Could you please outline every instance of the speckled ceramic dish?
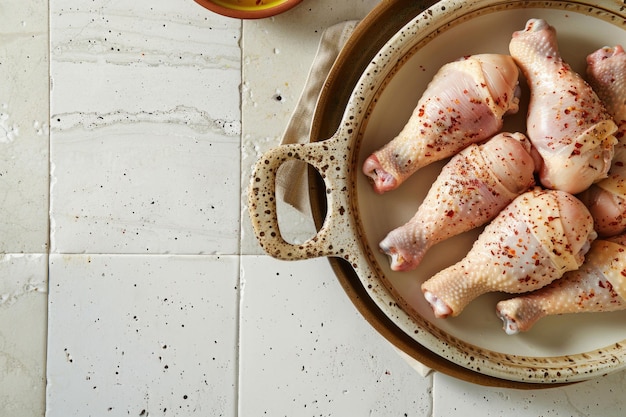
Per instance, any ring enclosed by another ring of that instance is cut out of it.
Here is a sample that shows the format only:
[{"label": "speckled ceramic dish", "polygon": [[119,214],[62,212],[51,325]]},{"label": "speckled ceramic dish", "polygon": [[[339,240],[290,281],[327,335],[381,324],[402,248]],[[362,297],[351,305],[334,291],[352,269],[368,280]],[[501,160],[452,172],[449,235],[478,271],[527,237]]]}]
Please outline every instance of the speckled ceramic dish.
[{"label": "speckled ceramic dish", "polygon": [[[584,72],[586,54],[606,45],[626,44],[625,12],[620,1],[604,1],[601,6],[591,1],[476,0],[472,2],[445,0],[420,13],[415,7],[406,24],[389,36],[362,71],[341,113],[338,129],[328,139],[314,138],[310,144],[282,146],[272,149],[258,160],[250,189],[250,212],[257,236],[269,255],[292,260],[323,256],[332,258],[344,287],[360,310],[382,333],[405,351],[430,366],[461,378],[484,384],[520,387],[545,387],[585,380],[623,369],[626,365],[626,312],[570,315],[542,319],[529,333],[507,336],[495,314],[495,304],[503,295],[489,294],[476,299],[457,319],[435,319],[420,290],[421,283],[438,271],[462,258],[467,252],[480,230],[467,233],[433,247],[419,268],[409,273],[391,271],[386,257],[378,251],[378,243],[388,231],[406,222],[414,213],[444,163],[422,169],[396,191],[382,195],[376,195],[360,170],[364,159],[396,134],[405,123],[427,84],[442,65],[465,55],[488,52],[507,53],[512,32],[522,29],[529,18],[544,18],[557,29],[562,56],[579,72]],[[327,210],[317,236],[300,245],[291,245],[282,238],[278,226],[274,192],[275,172],[283,162],[292,159],[305,160],[322,176],[324,201]],[[525,131],[523,109],[515,116],[507,119],[505,129],[512,131]],[[330,93],[325,91],[320,102],[327,109],[317,113],[332,113]],[[388,16],[383,9],[374,20]],[[324,132],[319,124],[313,133]],[[353,280],[347,270],[355,271]]]},{"label": "speckled ceramic dish", "polygon": [[225,16],[242,19],[253,19],[270,17],[284,12],[294,7],[303,0],[194,0],[200,5],[212,11]]}]

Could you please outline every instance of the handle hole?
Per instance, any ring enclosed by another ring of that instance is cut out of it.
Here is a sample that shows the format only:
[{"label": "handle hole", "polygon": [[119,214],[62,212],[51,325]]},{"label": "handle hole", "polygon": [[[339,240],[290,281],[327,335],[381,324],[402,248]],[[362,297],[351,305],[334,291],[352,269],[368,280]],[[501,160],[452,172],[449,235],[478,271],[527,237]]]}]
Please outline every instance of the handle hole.
[{"label": "handle hole", "polygon": [[[295,160],[285,161],[279,168],[276,177],[277,215],[280,232],[284,240],[291,244],[300,244],[315,236],[319,230],[316,226],[310,204],[310,185],[319,181],[323,184],[319,175],[315,169],[306,162]],[[319,179],[311,181],[311,175],[316,175]]]},{"label": "handle hole", "polygon": [[307,173],[309,184],[310,207],[312,214],[314,223],[318,232],[320,230],[327,216],[327,197],[325,184],[319,172],[310,165]]}]

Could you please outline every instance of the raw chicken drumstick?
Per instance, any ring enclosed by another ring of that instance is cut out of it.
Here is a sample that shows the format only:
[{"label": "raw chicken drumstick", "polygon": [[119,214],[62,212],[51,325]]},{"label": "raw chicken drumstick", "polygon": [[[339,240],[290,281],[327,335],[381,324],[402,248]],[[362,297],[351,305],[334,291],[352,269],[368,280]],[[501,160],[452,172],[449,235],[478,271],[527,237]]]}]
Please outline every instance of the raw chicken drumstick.
[{"label": "raw chicken drumstick", "polygon": [[368,157],[363,164],[363,172],[371,178],[375,192],[381,193],[397,188],[406,178],[419,169],[431,163],[451,156],[470,144],[482,141],[497,133],[502,127],[504,113],[516,113],[519,107],[518,88],[519,70],[510,56],[497,54],[480,54],[463,58],[445,65],[439,70],[426,89],[407,123],[399,134],[385,146]]},{"label": "raw chicken drumstick", "polygon": [[587,74],[589,82],[612,116],[618,127],[616,135],[618,141],[615,147],[615,151],[608,177],[593,185],[578,196],[588,207],[594,219],[596,230],[600,236],[605,237],[618,235],[626,231],[626,53],[620,45],[613,47],[604,47],[594,52],[587,57]]},{"label": "raw chicken drumstick", "polygon": [[513,334],[530,329],[540,318],[550,315],[585,312],[605,312],[622,310],[626,309],[626,234],[604,240],[597,240],[593,242],[584,262],[580,269],[568,272],[562,277],[543,288],[529,294],[502,301],[497,304],[497,314],[503,321],[503,327],[507,334]]},{"label": "raw chicken drumstick", "polygon": [[469,302],[484,293],[498,291],[513,293],[521,293],[538,289],[561,277],[565,272],[577,269],[583,262],[584,257],[596,235],[591,217],[585,206],[569,193],[553,190],[543,190],[538,187],[522,194],[504,209],[482,232],[467,255],[459,262],[441,271],[422,284],[422,292],[433,309],[435,317],[457,316]]},{"label": "raw chicken drumstick", "polygon": [[534,163],[530,153],[532,148],[529,141],[522,133],[500,133],[481,145],[472,144],[456,155],[446,164],[412,219],[404,225],[393,230],[380,243],[380,249],[391,257],[391,269],[396,270],[408,270],[416,268],[426,252],[431,246],[448,238],[482,225],[494,218],[498,213],[516,197],[534,185]]},{"label": "raw chicken drumstick", "polygon": [[515,32],[512,36],[509,46],[510,53],[518,64],[526,78],[530,88],[530,98],[527,119],[527,135],[543,159],[543,164],[538,168],[540,181],[545,187],[569,192],[573,194],[583,191],[593,183],[607,176],[613,155],[613,148],[616,140],[613,135],[617,127],[592,88],[562,59],[559,53],[555,29],[542,19],[529,19],[524,30]]}]

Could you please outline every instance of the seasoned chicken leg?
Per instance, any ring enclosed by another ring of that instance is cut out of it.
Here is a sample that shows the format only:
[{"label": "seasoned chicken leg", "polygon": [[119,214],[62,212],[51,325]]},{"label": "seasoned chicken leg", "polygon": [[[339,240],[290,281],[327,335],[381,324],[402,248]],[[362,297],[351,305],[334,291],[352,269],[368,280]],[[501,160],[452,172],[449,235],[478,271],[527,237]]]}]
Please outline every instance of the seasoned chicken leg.
[{"label": "seasoned chicken leg", "polygon": [[494,218],[498,213],[516,197],[534,185],[534,162],[531,156],[531,146],[529,141],[522,133],[500,133],[481,145],[472,144],[456,155],[446,164],[412,219],[405,224],[391,231],[379,245],[382,251],[391,256],[391,269],[396,270],[408,270],[416,268],[426,252],[431,246],[448,238],[482,225]]},{"label": "seasoned chicken leg", "polygon": [[530,329],[540,318],[551,315],[585,312],[605,312],[622,310],[626,309],[626,277],[624,273],[626,269],[626,234],[618,237],[594,241],[584,263],[578,270],[567,272],[564,276],[545,287],[528,294],[499,302],[496,308],[498,316],[503,320],[503,327],[507,334],[513,334]]},{"label": "seasoned chicken leg", "polygon": [[618,140],[608,177],[593,185],[578,196],[588,207],[594,219],[596,230],[600,236],[605,237],[618,235],[626,231],[626,53],[620,45],[613,47],[604,47],[594,52],[587,57],[587,74],[589,82],[612,116],[618,127],[616,136]]},{"label": "seasoned chicken leg", "polygon": [[371,178],[375,191],[381,193],[394,189],[415,171],[431,163],[451,156],[470,144],[482,141],[497,133],[502,127],[502,118],[505,113],[514,113],[518,111],[519,100],[517,96],[519,71],[512,58],[508,55],[490,54],[481,54],[462,58],[457,61],[444,65],[437,73],[426,89],[407,123],[399,134],[385,146],[367,158],[363,166],[363,172]]},{"label": "seasoned chicken leg", "polygon": [[513,293],[522,293],[540,288],[561,277],[565,272],[576,269],[582,264],[584,257],[596,235],[591,217],[585,206],[569,193],[553,190],[543,190],[538,187],[519,196],[510,204],[486,227],[465,257],[457,263],[441,271],[421,285],[422,291],[437,317],[457,316],[469,302],[484,293],[498,291]]},{"label": "seasoned chicken leg", "polygon": [[616,141],[614,134],[617,127],[592,88],[562,59],[559,53],[555,29],[542,19],[532,19],[527,22],[525,29],[514,33],[509,45],[510,52],[525,76],[530,88],[530,97],[527,121],[527,135],[543,159],[543,163],[539,168],[539,180],[545,187],[569,192],[574,194],[583,191],[593,183],[607,176],[613,155],[613,148]]}]

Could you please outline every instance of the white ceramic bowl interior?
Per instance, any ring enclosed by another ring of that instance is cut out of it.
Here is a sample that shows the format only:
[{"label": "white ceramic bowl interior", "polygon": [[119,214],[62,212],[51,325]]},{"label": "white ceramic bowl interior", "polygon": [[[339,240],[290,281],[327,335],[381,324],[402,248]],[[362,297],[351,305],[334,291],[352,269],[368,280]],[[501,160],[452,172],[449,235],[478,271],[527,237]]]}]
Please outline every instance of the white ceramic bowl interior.
[{"label": "white ceramic bowl interior", "polygon": [[[467,252],[482,228],[451,239],[432,248],[420,266],[412,272],[394,272],[389,269],[387,257],[374,249],[389,231],[403,224],[412,217],[445,162],[441,161],[417,172],[397,190],[383,195],[376,195],[364,175],[357,175],[358,209],[367,244],[372,250],[376,262],[395,291],[400,303],[412,314],[422,317],[444,332],[482,350],[529,357],[557,358],[605,348],[626,340],[626,312],[554,316],[542,319],[527,333],[509,336],[502,331],[502,324],[495,314],[495,303],[511,295],[489,294],[476,299],[458,318],[436,319],[421,293],[420,284],[437,272],[461,259]],[[508,53],[508,44],[514,31],[523,29],[529,18],[543,18],[556,28],[562,57],[578,72],[584,74],[587,54],[605,45],[626,44],[624,20],[599,8],[567,2],[483,1],[476,11],[459,10],[456,18],[447,24],[440,24],[434,14],[430,30],[436,30],[436,36],[425,36],[429,30],[419,32],[425,41],[406,57],[407,61],[394,69],[386,84],[370,108],[371,114],[362,132],[359,167],[365,158],[396,135],[406,122],[427,84],[442,65],[465,55],[481,53]],[[506,117],[504,130],[525,132],[525,118],[529,91],[522,79],[522,107],[517,115]],[[433,6],[435,12],[456,7],[457,2],[445,1]],[[570,375],[568,380],[586,377]],[[525,375],[517,375],[522,380],[526,380]]]}]

